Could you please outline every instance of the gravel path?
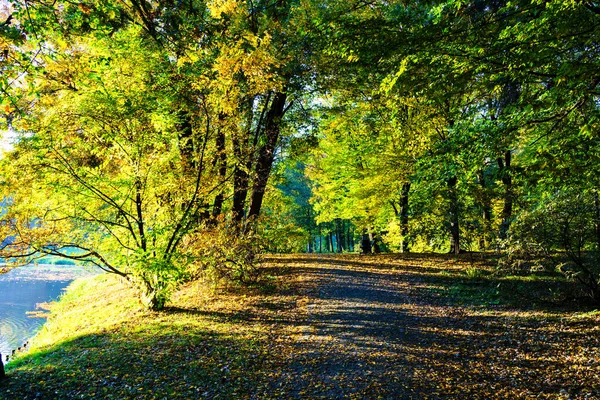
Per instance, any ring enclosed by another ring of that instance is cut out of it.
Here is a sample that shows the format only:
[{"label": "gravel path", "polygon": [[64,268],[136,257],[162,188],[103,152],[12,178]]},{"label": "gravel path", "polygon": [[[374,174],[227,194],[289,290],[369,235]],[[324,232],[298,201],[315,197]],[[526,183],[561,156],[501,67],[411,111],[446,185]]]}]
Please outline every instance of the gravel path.
[{"label": "gravel path", "polygon": [[305,297],[293,312],[303,311],[303,318],[297,318],[287,329],[288,336],[279,349],[283,357],[274,368],[278,371],[271,383],[271,396],[278,398],[340,399],[345,398],[369,399],[476,398],[565,398],[600,399],[598,388],[600,366],[598,317],[583,324],[555,314],[549,318],[543,313],[510,309],[506,307],[477,307],[461,305],[448,289],[452,283],[445,273],[453,267],[430,267],[383,258],[379,259],[354,257],[307,259],[297,259],[295,273],[303,276]]},{"label": "gravel path", "polygon": [[306,280],[316,285],[309,292],[308,301],[305,306],[306,315],[305,324],[301,325],[287,363],[282,369],[278,389],[292,398],[409,398],[419,394],[414,392],[412,382],[418,363],[407,362],[406,346],[419,340],[417,332],[413,328],[421,318],[409,311],[414,308],[416,291],[422,285],[418,276],[409,277],[398,274],[394,270],[384,271],[369,271],[367,265],[357,262],[323,258],[319,260],[319,268],[304,268],[302,272]]},{"label": "gravel path", "polygon": [[341,394],[350,395],[355,394],[379,396],[388,393],[391,385],[394,390],[394,395],[398,397],[398,383],[410,381],[404,366],[401,348],[410,333],[407,328],[413,319],[405,313],[402,306],[409,300],[405,288],[406,284],[393,276],[349,271],[342,266],[333,264],[318,272],[318,295],[307,305],[309,325],[300,339],[299,346],[299,357],[293,365],[293,375],[300,376],[309,386],[300,385],[295,389],[299,398],[307,394],[329,398],[337,397]]}]

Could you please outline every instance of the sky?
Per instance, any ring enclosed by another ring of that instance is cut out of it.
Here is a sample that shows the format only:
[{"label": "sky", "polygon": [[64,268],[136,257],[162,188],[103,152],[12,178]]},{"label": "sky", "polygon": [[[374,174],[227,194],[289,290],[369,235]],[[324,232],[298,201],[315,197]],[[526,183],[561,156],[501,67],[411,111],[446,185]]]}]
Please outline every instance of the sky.
[{"label": "sky", "polygon": [[4,157],[3,156],[3,153],[12,149],[11,141],[14,134],[15,133],[13,133],[9,131],[1,131],[0,146],[0,158]]}]

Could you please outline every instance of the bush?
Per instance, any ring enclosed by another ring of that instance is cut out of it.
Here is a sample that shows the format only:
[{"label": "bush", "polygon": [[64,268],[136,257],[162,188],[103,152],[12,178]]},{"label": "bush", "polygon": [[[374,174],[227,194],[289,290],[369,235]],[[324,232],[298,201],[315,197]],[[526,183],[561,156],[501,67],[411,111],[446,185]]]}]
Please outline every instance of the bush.
[{"label": "bush", "polygon": [[581,291],[595,302],[600,303],[599,258],[599,237],[596,229],[598,204],[594,194],[570,191],[557,193],[546,201],[540,202],[534,209],[521,213],[511,228],[511,235],[504,244],[506,252],[501,261],[500,266],[513,272],[529,273],[541,270],[558,272],[577,283]]},{"label": "bush", "polygon": [[186,278],[185,263],[179,260],[167,259],[160,257],[156,257],[153,253],[149,252],[137,251],[129,259],[129,267],[134,273],[133,281],[136,282],[141,290],[141,299],[143,304],[153,310],[159,310],[163,308],[169,300],[172,294]]},{"label": "bush", "polygon": [[204,278],[215,284],[223,283],[227,284],[234,283],[248,284],[256,282],[259,278],[259,270],[258,266],[260,254],[262,248],[260,238],[252,231],[246,231],[220,223],[212,227],[206,229],[191,236],[186,244],[193,258],[189,268],[190,279]]},{"label": "bush", "polygon": [[256,237],[264,246],[264,250],[270,253],[300,253],[306,250],[306,246],[310,238],[310,234],[303,228],[298,226],[294,223],[289,221],[279,221],[275,216],[264,216],[259,219],[257,226],[258,228],[258,234],[260,238]]}]

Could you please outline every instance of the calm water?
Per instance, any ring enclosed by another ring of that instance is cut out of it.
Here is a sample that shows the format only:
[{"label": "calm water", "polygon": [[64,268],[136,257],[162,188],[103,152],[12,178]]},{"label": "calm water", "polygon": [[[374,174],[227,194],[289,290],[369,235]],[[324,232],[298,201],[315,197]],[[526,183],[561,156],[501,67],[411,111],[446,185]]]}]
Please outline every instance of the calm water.
[{"label": "calm water", "polygon": [[22,345],[39,330],[45,322],[44,318],[34,317],[28,314],[39,309],[38,304],[56,300],[74,278],[91,274],[81,268],[70,266],[41,265],[16,268],[4,274],[0,274],[0,352],[5,362],[6,354],[10,354],[15,349]]}]

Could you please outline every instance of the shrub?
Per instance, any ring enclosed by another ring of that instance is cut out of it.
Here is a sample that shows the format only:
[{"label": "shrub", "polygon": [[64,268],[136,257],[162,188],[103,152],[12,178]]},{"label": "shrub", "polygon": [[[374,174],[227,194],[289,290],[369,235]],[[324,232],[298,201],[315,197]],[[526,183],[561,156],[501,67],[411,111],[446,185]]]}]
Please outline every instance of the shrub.
[{"label": "shrub", "polygon": [[501,261],[501,267],[521,272],[530,272],[537,270],[557,271],[577,283],[581,291],[595,302],[600,304],[599,257],[599,240],[597,228],[597,198],[591,193],[577,193],[573,191],[558,192],[546,201],[538,203],[537,207],[521,213],[513,225],[509,239],[504,244],[507,251]]},{"label": "shrub", "polygon": [[220,223],[212,227],[206,229],[191,236],[186,244],[193,259],[189,268],[190,279],[203,278],[215,284],[222,283],[228,284],[233,283],[247,284],[256,282],[259,277],[258,263],[262,246],[260,239],[254,231],[247,231],[222,223]]}]

